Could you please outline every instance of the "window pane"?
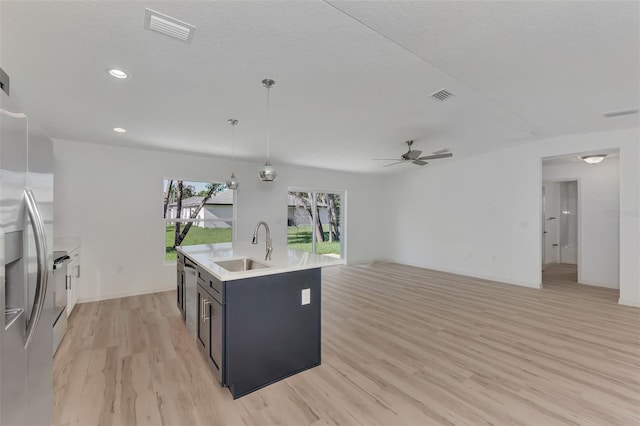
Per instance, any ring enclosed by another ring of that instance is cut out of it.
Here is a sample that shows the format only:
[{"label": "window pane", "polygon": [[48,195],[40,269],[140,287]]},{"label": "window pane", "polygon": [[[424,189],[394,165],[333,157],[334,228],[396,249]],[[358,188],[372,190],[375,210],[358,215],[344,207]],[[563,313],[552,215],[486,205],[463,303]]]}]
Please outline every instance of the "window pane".
[{"label": "window pane", "polygon": [[316,193],[316,212],[318,219],[316,225],[316,253],[334,255],[340,258],[340,249],[341,227],[340,214],[341,198],[339,194],[329,193]]},{"label": "window pane", "polygon": [[341,257],[342,220],[341,211],[342,202],[341,195],[337,193],[296,192],[288,191],[288,247],[301,250],[334,256]]},{"label": "window pane", "polygon": [[311,206],[312,194],[305,192],[288,192],[288,216],[287,220],[288,224],[287,243],[288,247],[305,251],[312,252],[311,213]]},{"label": "window pane", "polygon": [[[181,223],[179,228],[181,235],[187,228],[187,233],[180,245],[183,246],[229,242],[232,242],[232,227],[225,222],[216,222],[194,221],[190,227],[188,223]],[[174,247],[176,235],[176,222],[167,222],[166,226],[165,249],[165,260],[176,260],[176,251]]]},{"label": "window pane", "polygon": [[166,220],[165,239],[165,260],[176,260],[176,253],[175,246],[180,246],[226,242],[231,242],[232,238],[234,199],[233,191],[228,190],[225,183],[178,180],[164,180],[163,207],[163,216]]}]

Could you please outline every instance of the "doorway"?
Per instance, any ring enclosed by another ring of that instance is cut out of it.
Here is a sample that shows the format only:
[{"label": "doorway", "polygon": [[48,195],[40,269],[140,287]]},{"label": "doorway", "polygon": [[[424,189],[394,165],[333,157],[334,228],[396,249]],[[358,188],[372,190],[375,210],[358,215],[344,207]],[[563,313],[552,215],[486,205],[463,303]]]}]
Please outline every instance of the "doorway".
[{"label": "doorway", "polygon": [[575,283],[579,282],[578,272],[579,250],[579,221],[580,217],[579,204],[579,180],[562,180],[560,181],[544,181],[542,189],[543,198],[542,202],[543,210],[542,276],[543,285],[553,282],[570,282]]}]

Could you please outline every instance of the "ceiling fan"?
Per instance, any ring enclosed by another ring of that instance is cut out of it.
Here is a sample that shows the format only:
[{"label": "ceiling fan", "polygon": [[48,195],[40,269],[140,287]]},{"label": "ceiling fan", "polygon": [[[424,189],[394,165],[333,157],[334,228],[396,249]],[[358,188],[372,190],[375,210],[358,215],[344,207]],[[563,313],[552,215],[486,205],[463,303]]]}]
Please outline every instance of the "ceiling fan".
[{"label": "ceiling fan", "polygon": [[408,151],[400,156],[400,158],[388,159],[381,159],[377,158],[373,160],[394,161],[396,162],[382,166],[386,167],[407,162],[411,162],[414,164],[421,166],[428,164],[427,160],[432,160],[444,158],[448,158],[454,155],[446,149],[437,151],[430,155],[421,157],[420,154],[423,152],[419,150],[413,150],[412,147],[414,140],[410,140],[405,142],[408,146]]}]

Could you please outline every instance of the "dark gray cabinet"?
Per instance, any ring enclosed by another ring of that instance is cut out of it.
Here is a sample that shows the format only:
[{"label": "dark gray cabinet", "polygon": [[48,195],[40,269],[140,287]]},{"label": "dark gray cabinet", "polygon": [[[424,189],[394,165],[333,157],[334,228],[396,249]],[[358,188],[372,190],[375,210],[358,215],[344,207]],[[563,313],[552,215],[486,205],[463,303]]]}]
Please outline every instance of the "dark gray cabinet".
[{"label": "dark gray cabinet", "polygon": [[[304,370],[317,366],[321,361],[321,268],[275,274],[223,282],[197,266],[197,315],[195,336],[198,344],[222,386],[228,386],[234,399]],[[179,271],[179,290],[182,282],[183,303],[185,307],[184,263],[191,260],[183,257],[182,278]],[[302,293],[308,294],[308,302]]]},{"label": "dark gray cabinet", "polygon": [[197,330],[198,342],[201,348],[211,365],[218,380],[224,385],[223,375],[224,367],[223,351],[224,341],[224,314],[225,316],[223,293],[223,283],[216,279],[211,275],[198,268],[197,274],[198,278],[197,292],[198,306],[198,321]]},{"label": "dark gray cabinet", "polygon": [[[226,311],[225,332],[225,382],[235,398],[239,397],[304,370],[320,365],[321,359],[321,269],[311,269],[231,281],[227,282],[225,288]],[[308,304],[302,304],[302,290],[309,290],[310,300]]]}]

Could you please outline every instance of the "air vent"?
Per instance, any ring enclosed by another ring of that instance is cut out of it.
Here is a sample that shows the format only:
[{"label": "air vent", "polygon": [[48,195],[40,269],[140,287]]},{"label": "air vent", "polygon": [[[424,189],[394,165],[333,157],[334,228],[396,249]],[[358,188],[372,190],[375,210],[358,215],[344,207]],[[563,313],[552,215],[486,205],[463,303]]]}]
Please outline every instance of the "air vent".
[{"label": "air vent", "polygon": [[441,89],[429,95],[429,96],[438,101],[444,101],[456,95],[446,89]]},{"label": "air vent", "polygon": [[195,31],[195,26],[186,23],[148,8],[147,7],[145,14],[145,28],[154,31],[164,34],[182,41],[188,43],[190,42]]},{"label": "air vent", "polygon": [[625,110],[618,111],[606,112],[602,114],[604,117],[609,118],[627,115],[637,114],[640,110],[640,109],[636,108],[633,109]]}]

